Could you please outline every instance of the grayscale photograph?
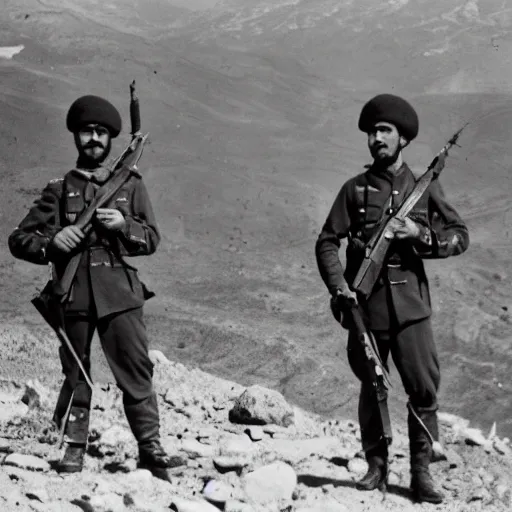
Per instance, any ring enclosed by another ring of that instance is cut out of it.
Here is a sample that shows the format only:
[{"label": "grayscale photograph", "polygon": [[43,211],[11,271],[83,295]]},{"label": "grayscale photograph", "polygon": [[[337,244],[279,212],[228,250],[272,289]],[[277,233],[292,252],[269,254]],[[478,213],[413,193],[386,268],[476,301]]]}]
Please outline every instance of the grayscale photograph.
[{"label": "grayscale photograph", "polygon": [[0,512],[511,512],[512,504],[512,6],[511,0],[3,0],[0,12],[0,485]]}]

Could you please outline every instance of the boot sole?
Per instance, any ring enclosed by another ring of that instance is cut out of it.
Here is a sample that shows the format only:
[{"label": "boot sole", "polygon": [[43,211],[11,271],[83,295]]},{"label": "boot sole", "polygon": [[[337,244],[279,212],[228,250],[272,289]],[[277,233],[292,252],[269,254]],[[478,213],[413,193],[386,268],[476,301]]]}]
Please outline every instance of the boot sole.
[{"label": "boot sole", "polygon": [[440,504],[444,501],[444,497],[436,498],[432,498],[425,496],[423,496],[413,491],[413,498],[415,502],[420,503],[425,503]]},{"label": "boot sole", "polygon": [[59,466],[56,468],[56,472],[60,474],[61,473],[77,473],[82,472],[83,468],[84,467],[72,466]]},{"label": "boot sole", "polygon": [[384,493],[387,489],[387,482],[383,481],[378,484],[379,485],[373,486],[363,486],[359,484],[356,483],[356,489],[362,491],[369,491],[378,490]]}]

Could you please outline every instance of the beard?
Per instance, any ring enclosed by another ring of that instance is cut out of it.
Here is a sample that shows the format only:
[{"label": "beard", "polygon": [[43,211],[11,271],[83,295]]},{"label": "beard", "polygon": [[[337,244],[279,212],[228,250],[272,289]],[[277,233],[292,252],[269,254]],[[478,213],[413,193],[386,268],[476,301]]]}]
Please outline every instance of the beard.
[{"label": "beard", "polygon": [[111,148],[111,141],[109,140],[108,144],[105,146],[99,142],[90,142],[83,146],[77,145],[79,155],[78,157],[77,166],[89,169],[93,169],[101,165],[109,155]]},{"label": "beard", "polygon": [[385,168],[389,167],[395,163],[399,157],[402,148],[398,145],[394,152],[390,154],[386,151],[379,151],[382,149],[389,149],[385,146],[382,145],[376,148],[372,148],[371,154],[374,159],[375,163],[380,167]]}]

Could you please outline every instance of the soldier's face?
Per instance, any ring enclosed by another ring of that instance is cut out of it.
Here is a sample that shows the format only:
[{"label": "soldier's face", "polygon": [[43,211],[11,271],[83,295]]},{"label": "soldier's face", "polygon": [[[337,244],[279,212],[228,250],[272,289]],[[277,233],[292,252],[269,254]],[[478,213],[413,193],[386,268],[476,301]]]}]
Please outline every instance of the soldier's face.
[{"label": "soldier's face", "polygon": [[407,145],[407,141],[400,135],[397,129],[393,124],[385,122],[379,122],[374,125],[372,131],[368,132],[368,146],[371,154],[375,161],[379,163],[392,163],[396,160],[401,150]]},{"label": "soldier's face", "polygon": [[108,129],[101,125],[95,124],[89,124],[82,127],[77,133],[75,139],[79,153],[90,161],[100,163],[107,157],[110,147],[111,138]]}]

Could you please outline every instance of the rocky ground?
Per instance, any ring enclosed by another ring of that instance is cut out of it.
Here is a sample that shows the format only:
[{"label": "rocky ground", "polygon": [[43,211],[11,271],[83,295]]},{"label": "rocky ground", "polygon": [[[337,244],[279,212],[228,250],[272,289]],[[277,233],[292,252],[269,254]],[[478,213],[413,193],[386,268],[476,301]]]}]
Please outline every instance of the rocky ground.
[{"label": "rocky ground", "polygon": [[[6,380],[0,382],[0,511],[70,512],[74,511],[115,512],[127,511],[154,512],[173,510],[179,512],[263,512],[339,512],[436,510],[451,511],[504,511],[512,508],[512,453],[508,439],[498,439],[493,429],[488,435],[469,427],[468,421],[447,413],[440,413],[442,437],[448,459],[432,466],[433,474],[446,493],[446,502],[440,506],[412,503],[408,488],[409,477],[407,438],[404,431],[396,430],[392,450],[390,482],[386,493],[356,491],[355,482],[367,469],[360,450],[358,427],[353,421],[324,420],[288,404],[279,393],[256,385],[248,388],[169,361],[161,352],[154,351],[150,354],[155,364],[155,382],[159,398],[162,440],[168,451],[185,457],[187,465],[169,472],[169,482],[156,478],[146,470],[137,469],[137,450],[123,414],[119,391],[110,385],[95,385],[87,463],[81,474],[60,475],[53,468],[61,453],[58,434],[51,425],[50,418],[57,389],[47,389],[36,380],[23,383]],[[241,415],[254,424],[239,423]]]}]

